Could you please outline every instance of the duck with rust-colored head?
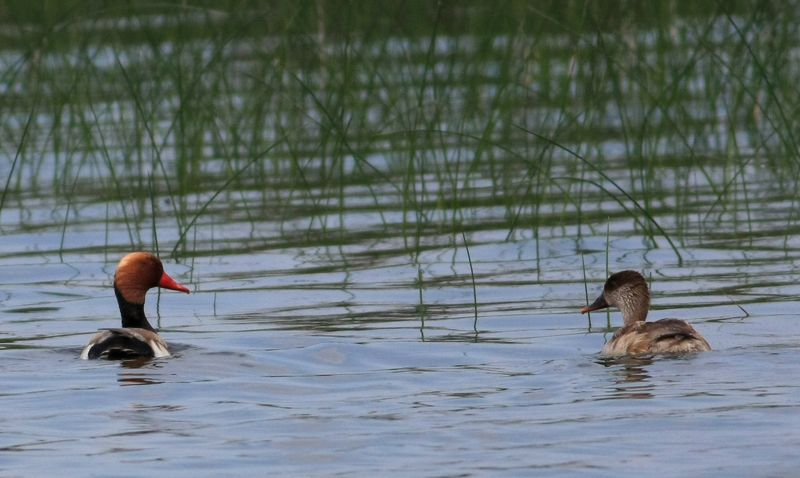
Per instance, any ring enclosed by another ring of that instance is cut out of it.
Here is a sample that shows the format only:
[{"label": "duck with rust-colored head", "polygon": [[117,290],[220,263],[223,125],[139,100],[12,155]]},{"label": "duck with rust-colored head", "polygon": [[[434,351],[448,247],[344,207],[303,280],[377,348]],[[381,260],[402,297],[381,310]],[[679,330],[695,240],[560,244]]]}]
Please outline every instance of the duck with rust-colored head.
[{"label": "duck with rust-colored head", "polygon": [[144,252],[135,252],[125,256],[118,264],[114,279],[114,290],[118,301],[121,317],[122,327],[102,330],[95,335],[81,353],[81,359],[94,359],[98,358],[121,359],[164,357],[170,356],[166,342],[158,335],[145,316],[144,307],[146,291],[154,287],[159,287],[189,293],[189,289],[178,283],[164,272],[162,263],[155,255]]},{"label": "duck with rust-colored head", "polygon": [[650,294],[644,277],[636,271],[626,270],[611,275],[605,283],[603,293],[590,305],[581,309],[581,314],[613,306],[618,308],[623,314],[624,326],[616,331],[611,340],[603,347],[603,354],[611,356],[657,354],[674,354],[711,351],[710,344],[689,324],[683,320],[667,318],[652,322],[645,322],[650,304]]}]

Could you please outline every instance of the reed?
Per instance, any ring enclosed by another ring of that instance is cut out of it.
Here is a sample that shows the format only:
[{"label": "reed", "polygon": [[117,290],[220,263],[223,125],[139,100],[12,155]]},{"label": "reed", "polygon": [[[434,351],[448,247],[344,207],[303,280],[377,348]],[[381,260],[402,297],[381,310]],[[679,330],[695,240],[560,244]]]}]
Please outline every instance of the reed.
[{"label": "reed", "polygon": [[472,292],[472,301],[474,316],[473,329],[477,341],[478,336],[478,309],[477,288],[472,260],[466,235],[462,230],[461,236],[467,256],[467,260],[469,267]]},{"label": "reed", "polygon": [[[38,8],[12,1],[0,23],[29,26],[1,36],[6,55],[0,85],[7,94],[0,128],[8,164],[3,171],[0,213],[36,194],[51,201],[59,216],[60,251],[65,249],[84,208],[103,200],[113,202],[103,220],[120,224],[130,246],[156,242],[149,228],[170,228],[158,239],[174,258],[207,254],[215,247],[201,238],[213,226],[235,218],[257,230],[265,217],[278,218],[286,241],[343,245],[356,240],[400,240],[412,263],[424,252],[469,231],[503,230],[507,241],[563,235],[594,236],[612,221],[622,221],[651,248],[667,247],[681,265],[684,246],[719,228],[750,241],[757,230],[759,194],[748,177],[753,168],[763,168],[775,177],[775,189],[796,206],[800,166],[793,108],[797,101],[793,67],[784,61],[797,47],[794,9],[778,4],[768,16],[758,4],[657,5],[650,9],[617,1],[598,6],[577,2],[536,4],[511,0],[493,8],[479,3],[428,2],[365,4],[356,9],[323,0],[312,2],[241,2],[230,8],[180,2],[83,8],[67,3]],[[797,221],[793,206],[781,218],[787,225]],[[107,246],[123,248],[119,238]]]}]

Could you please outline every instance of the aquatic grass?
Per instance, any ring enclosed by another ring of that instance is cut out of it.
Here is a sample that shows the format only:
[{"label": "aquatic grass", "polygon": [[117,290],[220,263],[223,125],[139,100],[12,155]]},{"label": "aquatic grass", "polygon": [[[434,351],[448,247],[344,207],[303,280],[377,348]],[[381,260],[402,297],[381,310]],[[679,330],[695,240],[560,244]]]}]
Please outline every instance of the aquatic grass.
[{"label": "aquatic grass", "polygon": [[[488,237],[530,240],[536,260],[530,280],[546,281],[553,238],[566,245],[576,238],[598,241],[597,224],[605,223],[605,276],[627,237],[642,237],[645,245],[630,254],[645,254],[664,233],[676,253],[714,242],[732,247],[770,237],[758,222],[773,214],[792,224],[792,213],[762,212],[764,187],[747,176],[752,167],[793,170],[774,131],[785,127],[746,65],[730,83],[703,81],[725,70],[717,60],[736,50],[711,36],[721,22],[701,18],[697,28],[702,48],[681,42],[652,48],[637,33],[669,35],[670,23],[595,24],[590,28],[571,18],[541,34],[527,18],[507,19],[516,29],[485,27],[489,33],[474,39],[474,23],[442,1],[436,7],[436,31],[432,36],[431,19],[410,14],[409,36],[392,30],[364,33],[361,15],[350,10],[352,28],[343,36],[319,17],[325,41],[307,27],[305,15],[294,17],[282,31],[238,31],[242,18],[200,28],[182,19],[178,26],[114,36],[110,48],[128,71],[129,80],[113,65],[105,71],[85,54],[70,77],[92,86],[47,99],[41,111],[73,110],[51,126],[33,128],[25,146],[37,154],[20,156],[26,175],[13,168],[1,202],[23,202],[30,170],[42,171],[33,181],[47,187],[50,170],[44,152],[55,152],[54,197],[62,234],[59,255],[69,258],[64,240],[73,229],[91,225],[81,207],[99,203],[106,245],[93,251],[125,247],[124,229],[131,244],[150,245],[181,262],[271,248],[302,255],[296,274],[329,273],[342,289],[354,285],[352,272],[388,262],[409,261],[417,270],[418,314],[407,308],[399,316],[418,321],[423,341],[433,319],[474,312],[474,340],[478,339],[478,309],[487,316],[502,308],[484,296],[480,305],[471,249]],[[460,247],[463,242],[470,271],[473,304],[428,304],[425,289],[448,281],[465,293],[466,279],[454,265],[451,277],[423,277],[426,257]],[[518,124],[571,148],[583,161],[513,126]],[[768,111],[757,126],[745,116],[752,102]],[[70,75],[69,65],[51,69],[45,85]],[[775,183],[788,198],[797,188],[787,174]],[[729,122],[728,131],[758,134],[750,139],[728,138],[717,122]],[[585,251],[581,255],[585,297],[589,300]],[[129,54],[142,49],[151,55],[132,65]],[[22,119],[28,113],[20,104],[6,107]],[[789,100],[784,84],[774,83],[776,96]],[[17,139],[20,132],[5,121],[4,134]],[[315,326],[332,330],[332,319],[320,318]],[[599,52],[593,39],[602,35],[608,49]],[[343,316],[359,314],[343,302]],[[577,258],[561,257],[566,271]],[[615,181],[596,176],[594,165]],[[725,119],[715,117],[716,107],[725,109]],[[44,186],[35,197],[50,197]],[[277,20],[253,15],[274,26]],[[584,19],[593,7],[582,5]],[[673,173],[682,183],[667,183]],[[100,35],[84,40],[91,47]],[[791,120],[791,101],[784,102]]]},{"label": "aquatic grass", "polygon": [[36,108],[32,108],[25,123],[13,158],[11,162],[10,170],[3,189],[2,193],[0,193],[0,214],[3,210],[7,196],[10,190],[11,181],[14,176],[14,172],[19,162],[26,143],[33,120],[35,116]]},{"label": "aquatic grass", "polygon": [[[663,88],[657,83],[651,86],[647,82],[648,76],[643,74],[637,74],[632,70],[626,73],[625,77],[630,79],[640,86],[639,90],[647,96],[643,98],[643,104],[649,104],[647,112],[643,115],[637,142],[641,143],[648,129],[659,134],[663,134],[659,129],[674,132],[690,155],[695,156],[695,147],[688,142],[688,138],[683,129],[673,118],[672,110],[683,114],[688,120],[692,117],[686,110],[684,105],[676,100],[676,95],[690,78],[696,67],[700,65],[706,50],[700,49],[694,49],[685,63],[678,63],[673,66],[667,66],[675,69],[670,75],[664,76],[665,66],[648,65],[648,60],[641,61],[637,65],[643,65],[651,70],[657,78],[665,78],[667,82]],[[653,189],[643,180],[653,170],[643,162],[645,151],[640,148],[635,150],[628,150],[627,155],[637,161],[639,172],[638,176],[643,194],[643,207],[651,211],[649,191]],[[699,30],[699,43],[704,44],[709,41],[710,32],[714,31],[715,20],[705,22]],[[662,111],[661,116],[667,120],[669,130],[665,130],[664,125],[649,125],[655,110]],[[714,100],[720,93],[711,89],[711,94],[707,95],[710,112],[715,109]],[[619,90],[616,95],[619,111],[625,111],[620,100]],[[715,183],[710,176],[706,175],[711,187],[715,187]],[[708,82],[704,85],[708,88],[715,83]],[[704,166],[700,162],[699,169],[704,172]],[[625,124],[623,115],[623,129],[627,130]],[[691,125],[691,121],[682,123],[686,125]],[[626,139],[625,144],[632,140]],[[651,93],[655,89],[655,95]],[[678,199],[683,195],[679,194]]]},{"label": "aquatic grass", "polygon": [[470,272],[470,277],[472,289],[473,307],[474,313],[473,330],[475,334],[475,339],[477,342],[478,334],[478,309],[477,288],[475,278],[474,270],[468,243],[465,232],[461,231],[461,236],[466,253]]},{"label": "aquatic grass", "polygon": [[[347,244],[352,211],[372,211],[382,229],[370,237],[389,239],[399,235],[416,258],[444,235],[477,229],[505,229],[507,241],[531,234],[537,246],[553,226],[598,217],[593,205],[605,195],[614,201],[609,217],[631,216],[636,232],[652,240],[663,235],[681,262],[679,244],[689,233],[685,215],[698,188],[675,188],[677,210],[660,204],[659,169],[698,171],[717,196],[706,204],[705,219],[714,211],[745,210],[744,222],[752,225],[754,197],[743,176],[754,161],[747,144],[730,143],[726,160],[734,178],[715,176],[717,132],[712,107],[733,92],[728,121],[754,128],[742,115],[756,99],[765,111],[759,147],[782,168],[768,136],[791,127],[789,83],[770,78],[771,93],[764,96],[762,78],[777,67],[778,52],[762,61],[759,40],[749,33],[761,25],[734,5],[727,17],[714,17],[721,5],[700,9],[707,15],[688,28],[671,21],[694,22],[671,13],[662,20],[637,11],[614,21],[585,5],[567,7],[564,12],[512,2],[500,9],[468,5],[461,11],[444,2],[424,5],[424,14],[408,14],[409,21],[375,16],[376,6],[359,12],[320,2],[310,11],[283,3],[270,10],[244,1],[242,11],[209,12],[194,5],[107,9],[94,19],[131,19],[121,31],[70,30],[97,12],[83,13],[42,29],[37,45],[44,55],[65,52],[75,61],[40,67],[42,85],[57,85],[59,78],[70,78],[52,94],[44,87],[41,111],[56,113],[70,108],[90,113],[66,115],[48,131],[35,127],[26,146],[68,138],[76,121],[86,123],[76,139],[56,145],[56,160],[68,165],[53,175],[70,218],[73,211],[72,184],[82,148],[105,164],[105,178],[91,165],[80,174],[96,174],[117,201],[132,244],[148,242],[140,230],[147,215],[148,163],[160,216],[173,219],[182,245],[171,254],[194,255],[204,246],[188,240],[204,226],[198,215],[218,215],[209,201],[235,201],[253,230],[267,210],[291,221],[298,211],[308,215],[307,238],[331,235],[323,240]],[[707,81],[697,86],[698,78],[711,78],[723,59],[741,50],[749,68],[727,70],[735,84]],[[0,203],[17,195],[12,185],[24,177],[14,161]],[[553,139],[586,159],[565,156],[561,147],[535,139],[514,124]],[[482,223],[477,213],[492,206],[505,208],[503,220]],[[373,204],[353,206],[352,185],[364,185]],[[792,47],[791,31],[775,31],[776,51]],[[21,157],[26,169],[48,171],[43,158]],[[265,158],[247,165],[277,137],[287,138]],[[165,25],[150,24],[141,12],[167,12]],[[596,180],[594,167],[609,172],[615,183]],[[673,140],[673,165],[658,143]],[[112,65],[104,68],[96,45],[104,45]],[[17,67],[22,76],[33,63],[33,53]],[[781,115],[768,106],[781,101],[788,108]],[[724,39],[741,37],[735,46],[719,42],[720,30]],[[622,148],[616,156],[603,145],[614,142]],[[733,18],[740,30],[719,28]],[[782,131],[785,150],[790,150],[791,138]],[[695,32],[688,42],[679,36],[682,31]],[[6,108],[27,113],[20,102]],[[75,87],[85,81],[92,85],[89,92]],[[207,224],[223,224],[224,218],[212,217]],[[749,57],[742,41],[752,41]],[[67,235],[71,218],[60,225]],[[48,182],[41,173],[30,181]],[[550,211],[555,196],[560,206]],[[215,161],[222,166],[205,171]]]},{"label": "aquatic grass", "polygon": [[59,260],[64,263],[63,251],[66,238],[68,225],[70,220],[70,215],[73,205],[73,198],[81,177],[81,170],[85,163],[82,159],[75,173],[70,191],[64,194],[66,197],[66,208],[64,212],[64,217],[61,230],[61,236],[58,250]]},{"label": "aquatic grass", "polygon": [[[518,128],[529,134],[557,147],[585,164],[606,181],[610,184],[639,210],[652,225],[655,226],[668,243],[675,254],[679,264],[683,263],[683,258],[667,232],[662,228],[651,214],[633,197],[615,181],[599,168],[579,154],[570,148],[552,139],[518,125]],[[612,194],[597,182],[581,178],[566,178],[576,181],[586,182],[594,185],[607,193],[625,209],[628,210],[622,201],[617,196]],[[631,216],[636,220],[636,215]]]},{"label": "aquatic grass", "polygon": [[[581,252],[582,277],[584,288],[585,302],[586,306],[590,305],[590,297],[588,293],[588,283],[587,279],[586,272],[585,258],[583,253]],[[591,312],[587,312],[588,330],[591,331],[592,327],[591,316]]]},{"label": "aquatic grass", "polygon": [[783,106],[782,98],[779,98],[777,91],[758,55],[754,52],[745,32],[741,30],[728,11],[724,13],[726,18],[737,34],[742,44],[746,50],[754,68],[760,78],[764,82],[766,93],[772,100],[781,122],[781,127],[774,128],[774,131],[792,154],[789,158],[796,162],[800,162],[800,149],[796,140],[795,140],[792,126],[794,122],[789,120]]},{"label": "aquatic grass", "polygon": [[424,342],[425,340],[425,321],[426,307],[423,296],[423,292],[424,284],[422,268],[418,265],[417,270],[416,286],[418,291],[418,296],[417,313],[419,314],[420,322],[419,330],[420,334],[420,340]]},{"label": "aquatic grass", "polygon": [[160,251],[156,221],[157,216],[156,205],[157,198],[156,197],[155,188],[153,182],[153,175],[152,173],[147,177],[148,185],[147,189],[149,194],[150,212],[150,216],[151,222],[150,226],[151,230],[151,244],[156,256],[160,256]]},{"label": "aquatic grass", "polygon": [[[153,174],[152,172],[148,175],[147,182],[147,190],[149,194],[150,212],[151,222],[150,226],[151,232],[151,248],[156,256],[160,258],[160,250],[158,236],[158,229],[156,226],[156,201],[155,188],[153,182]],[[155,301],[156,307],[156,327],[161,328],[160,302],[162,291],[161,287],[156,287],[156,297]]]},{"label": "aquatic grass", "polygon": [[[382,171],[374,166],[357,151],[353,148],[349,141],[347,131],[347,125],[342,123],[322,102],[318,96],[305,81],[295,74],[291,74],[295,81],[301,86],[303,90],[313,101],[327,121],[328,131],[336,133],[337,140],[347,153],[351,155],[358,167],[363,168],[375,174],[380,178],[384,179],[386,183],[392,185],[399,193],[399,188],[392,183],[387,175]],[[343,161],[341,157],[337,155],[335,157],[339,173],[340,183],[338,183],[339,191],[341,191],[342,179],[346,177],[343,167]],[[369,183],[368,185],[369,189],[373,194],[377,204],[377,194]]]},{"label": "aquatic grass", "polygon": [[[522,178],[514,178],[509,184],[513,189],[504,188],[496,198],[515,208],[509,214],[511,222],[506,240],[511,240],[525,210],[529,205],[528,200],[543,201],[542,196],[548,193],[542,185],[546,184],[555,188],[566,204],[572,205],[576,210],[580,210],[580,204],[573,199],[569,191],[556,178],[552,177],[539,165],[550,146],[540,150],[538,158],[530,159],[506,145],[481,136],[459,131],[439,130],[417,130],[380,133],[378,136],[387,138],[426,135],[435,135],[441,138],[450,137],[462,140],[468,140],[475,145],[476,151],[485,151],[500,152],[524,165],[526,173]],[[458,162],[440,166],[435,162],[408,161],[405,177],[413,177],[415,181],[407,180],[403,198],[404,215],[413,209],[419,218],[415,223],[418,230],[430,220],[424,210],[430,204],[440,207],[447,202],[451,208],[457,212],[471,202],[467,196],[470,191],[468,186],[471,175],[479,176],[481,170],[475,167],[473,162],[467,162],[463,179],[459,180],[461,168]],[[424,180],[427,169],[417,170],[419,164],[422,168],[430,162],[430,170],[436,180],[432,182],[438,186],[449,185],[449,188],[439,187],[435,197],[428,201],[424,200],[430,195],[426,192],[428,183]],[[456,232],[463,225],[451,216],[451,231]],[[442,140],[440,150],[447,151],[447,145]],[[541,222],[534,209],[532,215],[537,222]],[[540,183],[531,181],[535,177]]]},{"label": "aquatic grass", "polygon": [[[83,119],[80,123],[85,137],[89,140],[92,136],[90,132],[94,129],[101,144],[96,145],[89,143],[94,151],[101,155],[110,176],[117,202],[119,203],[128,235],[131,244],[141,243],[141,237],[138,230],[133,228],[131,224],[132,219],[129,214],[126,204],[125,195],[122,190],[123,184],[116,171],[116,165],[110,154],[109,147],[106,141],[101,122],[95,109],[90,101],[86,106],[87,107],[93,121],[93,125],[89,125]],[[133,235],[135,231],[137,238]]]},{"label": "aquatic grass", "polygon": [[176,243],[170,253],[170,256],[177,259],[177,252],[185,240],[186,235],[193,227],[199,218],[204,214],[207,209],[222,192],[226,191],[227,187],[236,180],[240,176],[248,170],[250,166],[261,160],[274,149],[284,142],[287,138],[281,138],[253,158],[241,168],[236,171],[228,177],[226,181],[201,205],[186,225],[186,226],[180,229],[180,234]]},{"label": "aquatic grass", "polygon": [[150,174],[152,175],[157,170],[161,171],[169,202],[173,209],[173,214],[179,229],[182,229],[182,216],[179,211],[179,203],[176,199],[170,179],[171,175],[167,172],[165,164],[161,157],[162,148],[157,143],[151,122],[148,118],[151,116],[144,108],[143,99],[136,83],[134,83],[127,70],[120,60],[119,56],[115,56],[116,65],[122,75],[139,116],[139,122],[146,132],[149,147],[151,151],[152,159],[150,166]]},{"label": "aquatic grass", "polygon": [[[773,83],[781,80],[780,68],[784,67],[783,61],[776,67],[778,71],[769,73],[758,54],[754,51],[753,46],[748,38],[748,30],[753,31],[756,20],[746,25],[744,31],[726,10],[725,17],[735,32],[740,43],[751,60],[754,73],[765,87],[756,91],[749,84],[743,84],[742,89],[751,99],[760,113],[771,128],[770,136],[775,134],[779,139],[781,144],[788,153],[786,156],[796,165],[800,164],[800,149],[794,136],[795,122],[789,119],[783,105],[789,99],[783,93],[786,89],[779,91]],[[778,118],[774,119],[770,109],[763,104],[760,95],[764,91],[767,97],[764,102],[770,99]],[[792,204],[787,223],[792,224],[796,217],[796,198],[792,198]],[[745,195],[745,205],[749,219],[750,215],[749,203],[746,198],[746,183],[742,174],[741,184]],[[795,168],[794,179],[794,190],[797,191],[800,180],[800,168]],[[784,237],[784,247],[788,249],[789,231]],[[742,81],[735,69],[731,69],[735,79]],[[752,236],[752,222],[748,220],[749,231]],[[768,137],[763,140],[762,144],[766,145]],[[741,165],[740,172],[745,168]],[[798,104],[795,98],[794,105]],[[736,175],[731,181],[735,181]]]},{"label": "aquatic grass", "polygon": [[[705,224],[717,207],[723,205],[725,200],[729,195],[731,190],[736,188],[735,187],[740,179],[743,183],[746,170],[757,157],[758,152],[764,149],[768,149],[768,142],[770,137],[775,134],[780,129],[773,121],[771,115],[767,114],[764,116],[773,130],[767,137],[761,138],[755,147],[753,153],[739,158],[738,163],[734,165],[735,171],[731,177],[718,188],[715,201],[709,206],[704,215],[701,224]],[[758,92],[753,90],[752,86],[748,84],[742,76],[735,73],[736,69],[730,65],[731,64],[715,52],[711,52],[710,55],[731,74],[731,78],[738,82],[741,87],[742,94],[750,98],[756,108],[761,108],[761,102],[758,97]],[[707,176],[709,184],[716,189],[715,183]],[[735,114],[729,111],[728,115],[730,119]],[[736,137],[732,136],[731,140],[736,142]]]}]

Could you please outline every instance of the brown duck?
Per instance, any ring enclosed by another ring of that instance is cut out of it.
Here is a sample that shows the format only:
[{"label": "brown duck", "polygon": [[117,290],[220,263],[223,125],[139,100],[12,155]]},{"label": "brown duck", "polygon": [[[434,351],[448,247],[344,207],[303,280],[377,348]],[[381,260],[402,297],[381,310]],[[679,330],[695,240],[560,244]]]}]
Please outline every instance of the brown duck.
[{"label": "brown duck", "polygon": [[159,287],[189,293],[189,289],[178,283],[163,271],[163,266],[160,260],[152,254],[144,252],[135,252],[124,256],[117,266],[114,281],[114,289],[119,306],[123,327],[101,330],[95,335],[81,353],[81,359],[94,359],[98,358],[121,359],[164,357],[170,356],[166,342],[158,335],[147,319],[144,312],[145,295],[150,288]]},{"label": "brown duck", "polygon": [[667,318],[652,322],[645,322],[650,307],[650,294],[644,277],[636,271],[626,270],[611,275],[605,283],[603,293],[590,305],[581,309],[581,313],[607,308],[611,306],[617,307],[623,314],[624,326],[616,331],[611,340],[603,347],[603,354],[616,356],[628,355],[660,354],[665,353],[674,354],[707,351],[711,350],[709,343],[689,324],[683,320]]}]

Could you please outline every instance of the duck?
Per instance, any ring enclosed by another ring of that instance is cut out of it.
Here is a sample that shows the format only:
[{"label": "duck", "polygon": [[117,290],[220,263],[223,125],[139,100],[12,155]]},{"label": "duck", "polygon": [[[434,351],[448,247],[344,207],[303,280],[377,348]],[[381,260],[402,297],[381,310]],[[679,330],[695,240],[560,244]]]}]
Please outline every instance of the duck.
[{"label": "duck", "polygon": [[145,295],[150,288],[157,287],[183,292],[189,294],[190,290],[177,282],[164,271],[163,265],[159,258],[149,252],[133,252],[125,256],[120,260],[115,273],[113,285],[121,316],[121,328],[101,329],[81,352],[81,359],[107,358],[112,360],[146,358],[161,358],[171,356],[167,344],[157,333],[147,319],[144,312]]},{"label": "duck", "polygon": [[632,270],[625,270],[611,275],[605,283],[603,291],[592,304],[582,308],[581,314],[610,307],[616,307],[622,312],[624,325],[615,332],[612,338],[602,349],[602,355],[613,356],[663,354],[680,354],[709,351],[711,347],[706,339],[689,324],[683,320],[668,318],[646,323],[646,319],[650,305],[650,292],[645,279],[640,273]]}]

